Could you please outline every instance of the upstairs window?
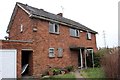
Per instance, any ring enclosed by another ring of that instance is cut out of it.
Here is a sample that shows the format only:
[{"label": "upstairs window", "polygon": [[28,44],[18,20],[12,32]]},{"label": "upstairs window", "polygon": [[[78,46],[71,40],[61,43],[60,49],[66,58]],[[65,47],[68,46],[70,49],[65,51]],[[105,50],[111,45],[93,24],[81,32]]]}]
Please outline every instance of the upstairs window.
[{"label": "upstairs window", "polygon": [[51,23],[50,21],[49,26],[49,32],[52,33],[59,34],[59,25],[55,23]]},{"label": "upstairs window", "polygon": [[49,48],[49,57],[52,57],[50,58],[55,57],[54,52],[54,48]]},{"label": "upstairs window", "polygon": [[87,32],[87,39],[90,40],[91,40],[91,33]]},{"label": "upstairs window", "polygon": [[70,36],[79,37],[79,30],[70,28]]}]

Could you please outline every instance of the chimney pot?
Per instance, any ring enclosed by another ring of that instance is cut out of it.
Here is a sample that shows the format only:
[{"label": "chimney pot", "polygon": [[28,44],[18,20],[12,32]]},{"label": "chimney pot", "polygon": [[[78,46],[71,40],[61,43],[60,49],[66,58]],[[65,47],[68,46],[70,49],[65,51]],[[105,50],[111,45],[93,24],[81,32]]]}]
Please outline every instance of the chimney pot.
[{"label": "chimney pot", "polygon": [[57,15],[61,16],[62,17],[63,17],[63,13],[58,13]]}]

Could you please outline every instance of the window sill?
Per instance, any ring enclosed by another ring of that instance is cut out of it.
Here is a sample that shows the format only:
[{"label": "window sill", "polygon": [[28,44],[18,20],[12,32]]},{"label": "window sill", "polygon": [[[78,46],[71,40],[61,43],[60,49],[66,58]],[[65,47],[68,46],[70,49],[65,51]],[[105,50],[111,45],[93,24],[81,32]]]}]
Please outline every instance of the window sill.
[{"label": "window sill", "polygon": [[55,56],[50,57],[49,55],[49,58],[55,58]]},{"label": "window sill", "polygon": [[93,40],[91,39],[86,39],[89,40]]},{"label": "window sill", "polygon": [[79,36],[71,36],[69,37],[79,38]]},{"label": "window sill", "polygon": [[57,32],[49,32],[50,34],[54,34],[59,35],[59,33]]},{"label": "window sill", "polygon": [[20,31],[20,33],[23,33],[23,31]]},{"label": "window sill", "polygon": [[57,56],[57,58],[62,58],[64,56]]}]

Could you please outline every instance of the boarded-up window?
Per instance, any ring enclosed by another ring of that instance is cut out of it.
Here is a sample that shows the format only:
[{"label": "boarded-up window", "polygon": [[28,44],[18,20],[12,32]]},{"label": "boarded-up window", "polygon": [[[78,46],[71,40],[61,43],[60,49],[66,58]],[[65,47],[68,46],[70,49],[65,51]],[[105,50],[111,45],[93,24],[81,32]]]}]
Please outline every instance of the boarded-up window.
[{"label": "boarded-up window", "polygon": [[63,57],[63,48],[58,48],[58,57]]}]

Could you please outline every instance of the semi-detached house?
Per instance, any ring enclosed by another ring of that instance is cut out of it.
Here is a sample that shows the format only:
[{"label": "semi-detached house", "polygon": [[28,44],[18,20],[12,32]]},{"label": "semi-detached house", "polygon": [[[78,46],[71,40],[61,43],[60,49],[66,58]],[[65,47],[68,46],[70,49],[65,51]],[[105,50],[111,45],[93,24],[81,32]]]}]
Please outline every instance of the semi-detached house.
[{"label": "semi-detached house", "polygon": [[[3,61],[6,61],[6,63],[1,63],[4,64],[2,68],[4,67],[5,68],[9,70],[3,70],[5,73],[5,71],[14,70],[9,74],[9,72],[7,78],[10,75],[13,75],[17,77],[21,77],[22,70],[24,65],[28,64],[27,66],[26,75],[29,75],[38,76],[46,70],[48,65],[52,67],[60,67],[62,68],[66,66],[71,66],[83,68],[83,67],[87,67],[92,66],[88,64],[90,63],[94,64],[93,57],[93,52],[97,52],[96,41],[96,36],[97,32],[79,23],[69,19],[65,18],[64,18],[62,13],[57,14],[53,14],[46,11],[42,9],[35,8],[28,5],[17,2],[16,4],[12,15],[7,29],[7,33],[10,35],[5,39],[7,40],[0,40],[0,45],[2,46],[2,50],[0,50],[2,52],[2,56],[7,56],[7,58],[2,57]],[[8,63],[10,67],[4,65],[7,65]],[[13,63],[14,64],[11,64],[9,63]],[[1,76],[5,77],[4,75]]]}]

